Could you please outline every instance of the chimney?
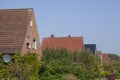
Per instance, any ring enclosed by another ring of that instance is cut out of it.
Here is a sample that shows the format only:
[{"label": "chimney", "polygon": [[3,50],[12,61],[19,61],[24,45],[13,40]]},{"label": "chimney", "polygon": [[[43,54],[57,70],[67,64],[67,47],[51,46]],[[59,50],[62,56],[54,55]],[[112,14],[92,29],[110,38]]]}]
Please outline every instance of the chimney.
[{"label": "chimney", "polygon": [[69,39],[71,36],[72,35],[68,35]]},{"label": "chimney", "polygon": [[51,38],[54,38],[54,34],[51,34]]}]

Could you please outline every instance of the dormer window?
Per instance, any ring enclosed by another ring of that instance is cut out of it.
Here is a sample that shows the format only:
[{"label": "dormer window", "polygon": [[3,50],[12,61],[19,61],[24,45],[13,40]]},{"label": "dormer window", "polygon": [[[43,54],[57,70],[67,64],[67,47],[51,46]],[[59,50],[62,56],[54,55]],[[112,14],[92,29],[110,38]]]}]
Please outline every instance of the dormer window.
[{"label": "dormer window", "polygon": [[30,22],[30,26],[32,26],[33,25],[33,21],[31,20]]}]

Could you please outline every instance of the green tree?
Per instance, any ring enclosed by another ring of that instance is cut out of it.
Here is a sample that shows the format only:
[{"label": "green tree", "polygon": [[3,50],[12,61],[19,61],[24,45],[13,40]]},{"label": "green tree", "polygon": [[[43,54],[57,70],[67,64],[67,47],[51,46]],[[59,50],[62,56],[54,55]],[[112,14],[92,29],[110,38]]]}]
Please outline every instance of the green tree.
[{"label": "green tree", "polygon": [[65,49],[55,49],[57,50],[49,49],[45,49],[47,50],[43,51],[42,64],[42,65],[40,69],[40,76],[49,78],[53,79],[51,78],[57,77],[58,79],[58,76],[60,80],[63,80],[64,75],[70,74],[77,77],[78,79],[82,80],[93,79],[97,77],[100,77],[100,73],[101,67],[100,63],[95,57],[93,54],[94,53],[86,52],[79,52],[77,51],[72,53],[68,51]]},{"label": "green tree", "polygon": [[99,76],[100,74],[101,67],[100,63],[96,58],[93,53],[84,51],[82,52],[74,52],[73,55],[73,59],[74,63],[78,64],[79,65],[86,70],[87,70],[87,71],[89,75],[89,77],[93,78],[92,77],[94,78],[97,77],[101,77]]},{"label": "green tree", "polygon": [[107,54],[110,58],[111,60],[120,62],[120,56],[115,54]]},{"label": "green tree", "polygon": [[40,76],[43,76],[40,78],[45,78],[50,80],[53,79],[57,79],[57,78],[61,80],[63,80],[63,74],[71,72],[70,71],[71,67],[71,63],[72,59],[71,61],[71,56],[67,50],[65,49],[55,49],[57,50],[49,49],[45,49],[47,50],[43,51],[42,64],[40,70]]}]

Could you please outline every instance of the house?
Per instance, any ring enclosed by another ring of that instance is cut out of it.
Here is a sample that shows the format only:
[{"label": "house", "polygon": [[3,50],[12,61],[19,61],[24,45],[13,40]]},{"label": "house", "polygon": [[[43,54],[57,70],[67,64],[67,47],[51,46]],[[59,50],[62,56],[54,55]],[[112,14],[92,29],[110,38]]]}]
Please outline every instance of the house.
[{"label": "house", "polygon": [[26,55],[28,53],[36,53],[39,59],[40,59],[40,54],[41,56],[40,50],[40,46],[38,34],[37,27],[35,20],[34,12],[32,8],[27,8],[25,9],[4,9],[0,10],[0,53],[7,54],[13,54],[17,52],[19,52],[23,55]]},{"label": "house", "polygon": [[96,51],[96,55],[95,53],[96,58],[100,61],[101,65],[103,65],[102,55],[102,51]]},{"label": "house", "polygon": [[102,66],[104,62],[106,65],[106,63],[110,63],[111,61],[110,57],[105,53],[102,53],[102,51],[96,51],[96,58],[101,61]]},{"label": "house", "polygon": [[110,61],[111,63],[110,58],[107,54],[103,53],[102,54],[102,59],[103,63],[110,63]]},{"label": "house", "polygon": [[102,60],[102,51],[96,51],[96,57],[98,60]]},{"label": "house", "polygon": [[68,50],[69,51],[82,51],[83,49],[83,37],[71,37],[69,34],[68,37],[55,37],[52,33],[51,37],[45,38],[43,38],[42,43],[42,50],[49,49],[47,48],[53,49],[64,48]]},{"label": "house", "polygon": [[84,44],[84,47],[85,51],[89,51],[95,54],[96,52],[96,44]]}]

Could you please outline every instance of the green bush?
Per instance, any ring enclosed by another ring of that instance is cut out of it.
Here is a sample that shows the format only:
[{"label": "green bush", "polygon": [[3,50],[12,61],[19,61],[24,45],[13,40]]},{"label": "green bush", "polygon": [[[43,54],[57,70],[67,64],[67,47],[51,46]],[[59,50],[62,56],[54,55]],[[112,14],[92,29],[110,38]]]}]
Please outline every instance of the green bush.
[{"label": "green bush", "polygon": [[39,73],[41,74],[39,75],[45,77],[44,75],[48,75],[46,77],[49,78],[51,78],[52,75],[52,77],[55,76],[60,75],[62,76],[58,78],[62,80],[65,74],[71,74],[75,76],[79,79],[82,80],[86,80],[91,79],[91,80],[99,76],[100,76],[100,69],[101,69],[99,61],[98,61],[92,53],[88,52],[77,52],[77,51],[72,53],[64,49],[57,49],[55,50],[51,49],[47,49],[44,51],[43,52],[42,62],[44,63],[41,68]]},{"label": "green bush", "polygon": [[[118,78],[119,78],[120,72],[120,66],[119,62],[115,62],[110,65],[109,64],[105,66],[106,65],[103,65],[103,69],[100,63],[96,58],[91,52],[84,52],[86,51],[81,52],[77,52],[77,51],[72,53],[68,51],[65,49],[57,49],[55,50],[51,49],[47,49],[41,53],[43,53],[43,56],[41,62],[38,62],[37,57],[35,54],[29,53],[28,55],[22,56],[21,57],[20,53],[17,53],[13,55],[11,55],[11,60],[8,65],[3,62],[2,56],[0,53],[0,80],[5,80],[9,78],[11,80],[68,80],[71,78],[78,80],[93,80],[96,78],[100,78],[102,75],[103,77],[108,75],[108,71],[110,74],[110,72],[114,73],[117,77]],[[101,73],[102,69],[103,71],[105,72]],[[109,66],[109,70],[108,68]],[[68,77],[70,78],[67,78]]]},{"label": "green bush", "polygon": [[[9,78],[11,80],[27,80],[32,76],[38,76],[39,63],[35,54],[30,54],[23,56],[20,55],[20,53],[15,53],[17,54],[11,55],[11,61],[10,62],[6,64],[0,59],[0,80],[5,79],[5,80]],[[1,55],[0,57],[1,59]]]}]

